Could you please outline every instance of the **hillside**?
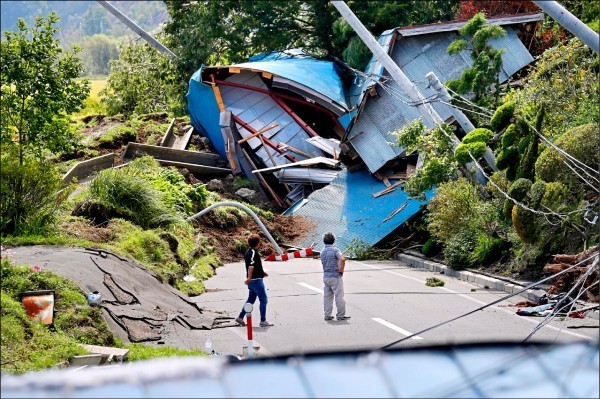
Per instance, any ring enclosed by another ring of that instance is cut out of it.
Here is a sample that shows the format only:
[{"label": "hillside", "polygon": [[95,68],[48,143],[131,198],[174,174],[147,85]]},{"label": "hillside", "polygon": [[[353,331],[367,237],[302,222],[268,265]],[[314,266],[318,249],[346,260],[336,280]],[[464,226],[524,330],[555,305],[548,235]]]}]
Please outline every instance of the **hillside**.
[{"label": "hillside", "polygon": [[[87,37],[96,34],[104,34],[111,37],[133,36],[132,32],[122,23],[97,3],[93,1],[70,1],[66,2],[52,1],[1,1],[0,6],[0,27],[2,31],[15,29],[18,18],[23,18],[28,24],[32,24],[37,15],[47,15],[51,12],[55,12],[61,19],[59,25],[62,45],[67,45],[80,42]],[[165,4],[161,1],[112,1],[111,3],[144,29],[151,31],[155,30],[168,19]]]}]

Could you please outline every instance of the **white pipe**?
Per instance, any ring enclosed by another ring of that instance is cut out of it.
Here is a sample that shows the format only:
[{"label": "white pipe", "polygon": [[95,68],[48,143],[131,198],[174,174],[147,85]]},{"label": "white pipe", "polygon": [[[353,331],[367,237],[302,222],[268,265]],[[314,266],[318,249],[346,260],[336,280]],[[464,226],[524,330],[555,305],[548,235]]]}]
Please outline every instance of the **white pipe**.
[{"label": "white pipe", "polygon": [[[582,22],[557,2],[555,1],[538,1],[534,0],[533,2],[546,13],[558,22],[562,26],[578,38],[598,54],[600,54],[600,35]],[[594,7],[594,1],[590,1],[589,7]]]},{"label": "white pipe", "polygon": [[270,242],[275,248],[280,255],[284,253],[272,236],[264,225],[257,216],[251,209],[244,205],[236,202],[230,201],[224,201],[212,205],[199,212],[194,215],[189,217],[186,221],[190,222],[207,213],[213,209],[217,207],[226,206],[231,206],[239,208],[243,210],[251,216],[254,217],[253,218],[262,230]]}]

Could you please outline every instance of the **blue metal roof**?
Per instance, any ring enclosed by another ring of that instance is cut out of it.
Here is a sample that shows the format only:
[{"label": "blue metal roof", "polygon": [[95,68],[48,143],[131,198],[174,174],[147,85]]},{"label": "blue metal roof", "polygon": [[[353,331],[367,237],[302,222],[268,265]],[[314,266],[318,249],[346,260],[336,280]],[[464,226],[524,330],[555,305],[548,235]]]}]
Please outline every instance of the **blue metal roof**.
[{"label": "blue metal roof", "polygon": [[[377,87],[378,97],[368,98],[363,110],[356,120],[348,135],[350,141],[371,172],[375,172],[388,162],[404,152],[404,149],[394,146],[395,138],[390,133],[399,129],[421,116],[416,106],[409,105],[410,99],[393,80],[388,80],[387,85],[391,87],[393,95],[382,87]],[[463,70],[471,67],[473,62],[468,52],[463,52],[458,55],[448,55],[446,51],[451,42],[459,37],[456,32],[441,32],[416,36],[402,37],[396,44],[391,55],[394,61],[417,87],[426,98],[435,96],[436,92],[428,86],[426,74],[433,71],[442,82],[459,78]],[[489,41],[492,46],[506,50],[502,57],[503,61],[503,69],[500,74],[500,81],[504,82],[514,73],[531,62],[533,58],[511,28],[504,27],[507,32],[506,37]],[[443,120],[447,120],[453,115],[450,107],[436,101],[431,104]],[[380,69],[376,68],[371,71],[376,74]],[[383,38],[389,40],[389,34]]]},{"label": "blue metal roof", "polygon": [[[314,191],[308,198],[305,204],[292,214],[299,215],[309,220],[314,226],[309,235],[294,245],[307,247],[316,242],[316,248],[322,247],[322,234],[327,231],[333,232],[337,236],[336,243],[343,251],[349,246],[355,238],[371,246],[377,243],[391,233],[399,226],[415,214],[427,202],[411,198],[400,188],[392,192],[376,198],[371,195],[384,189],[385,185],[371,176],[368,172],[363,170],[351,173],[343,169],[332,183],[321,189]],[[385,218],[399,208],[405,201],[407,207],[384,223]],[[434,196],[431,189],[427,194],[427,200]]]},{"label": "blue metal roof", "polygon": [[307,87],[317,92],[326,96],[340,105],[347,109],[349,108],[346,102],[344,90],[339,76],[336,71],[333,62],[317,60],[304,54],[301,50],[289,50],[285,52],[276,52],[264,55],[263,53],[250,58],[248,62],[234,65],[233,67],[250,69],[267,72],[290,80]]}]

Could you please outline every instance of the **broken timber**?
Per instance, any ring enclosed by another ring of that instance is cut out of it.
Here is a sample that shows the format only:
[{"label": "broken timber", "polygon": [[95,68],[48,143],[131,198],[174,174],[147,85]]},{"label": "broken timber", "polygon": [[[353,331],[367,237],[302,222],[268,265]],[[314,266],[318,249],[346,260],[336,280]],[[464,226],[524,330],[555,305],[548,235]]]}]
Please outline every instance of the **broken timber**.
[{"label": "broken timber", "polygon": [[260,136],[262,139],[262,134],[280,125],[277,123],[275,123],[256,132],[240,140],[238,140],[238,144],[244,143],[245,142],[255,137]]},{"label": "broken timber", "polygon": [[[269,192],[277,203],[283,208],[285,205],[278,195],[275,192],[266,181],[260,172],[258,173],[257,174],[259,179],[264,186]],[[252,160],[248,154],[245,149],[242,148],[242,152],[252,167],[252,168],[256,170],[257,169],[256,165]]]},{"label": "broken timber", "polygon": [[186,168],[195,175],[200,176],[225,176],[232,171],[227,168],[221,168],[216,166],[221,157],[215,154],[202,153],[194,151],[180,150],[157,146],[148,145],[129,142],[122,156],[123,163],[125,163],[138,156],[147,155],[151,156],[157,160],[161,165],[170,166],[174,166],[178,168]]},{"label": "broken timber", "polygon": [[403,180],[399,180],[398,182],[391,185],[380,191],[376,193],[374,193],[371,195],[375,198],[377,198],[381,196],[389,193],[393,191],[405,181]]}]

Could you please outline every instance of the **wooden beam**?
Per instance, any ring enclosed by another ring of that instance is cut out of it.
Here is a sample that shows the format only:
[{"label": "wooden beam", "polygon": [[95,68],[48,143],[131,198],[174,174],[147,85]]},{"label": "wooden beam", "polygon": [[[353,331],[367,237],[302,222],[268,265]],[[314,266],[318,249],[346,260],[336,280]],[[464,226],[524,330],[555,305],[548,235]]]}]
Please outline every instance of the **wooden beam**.
[{"label": "wooden beam", "polygon": [[[235,122],[241,125],[247,130],[254,134],[255,133],[257,132],[254,128],[245,122],[235,114],[232,114],[233,118],[234,118]],[[278,146],[272,141],[266,138],[265,137],[265,142],[272,148],[281,154],[283,154],[284,151],[278,148]],[[296,162],[297,160],[292,156],[285,154],[284,156],[289,160],[292,162]]]},{"label": "wooden beam", "polygon": [[251,134],[251,135],[241,139],[242,140],[238,140],[238,144],[244,143],[245,142],[257,136],[260,136],[264,133],[280,125],[278,123],[274,123],[276,124],[271,125],[260,130],[255,133]]},{"label": "wooden beam", "polygon": [[371,195],[375,198],[376,198],[389,193],[393,191],[405,181],[403,180],[401,180],[396,183],[376,193],[374,193]]},{"label": "wooden beam", "polygon": [[[285,205],[283,202],[266,181],[260,172],[257,173],[259,179],[263,185],[269,192],[273,197],[276,202],[283,208]],[[254,170],[258,169],[253,161],[248,154],[245,149],[241,148],[244,155]]]},{"label": "wooden beam", "polygon": [[298,153],[296,154],[302,155],[308,158],[313,158],[313,156],[290,145],[285,143],[279,143],[279,148],[284,150],[288,149],[293,152]]},{"label": "wooden beam", "polygon": [[233,173],[235,176],[235,170],[237,169],[234,157],[233,158],[233,153],[231,149],[231,142],[228,138],[227,142],[226,153]]}]

